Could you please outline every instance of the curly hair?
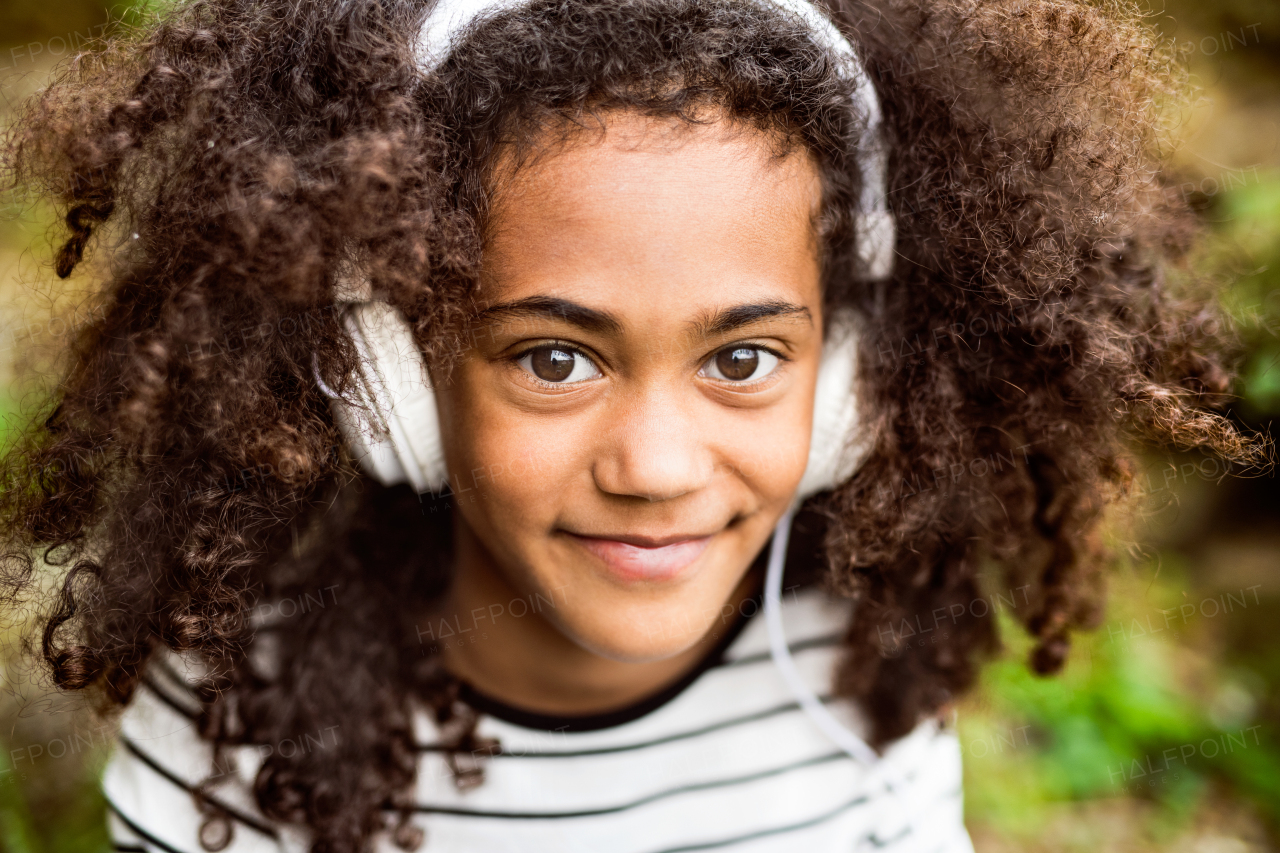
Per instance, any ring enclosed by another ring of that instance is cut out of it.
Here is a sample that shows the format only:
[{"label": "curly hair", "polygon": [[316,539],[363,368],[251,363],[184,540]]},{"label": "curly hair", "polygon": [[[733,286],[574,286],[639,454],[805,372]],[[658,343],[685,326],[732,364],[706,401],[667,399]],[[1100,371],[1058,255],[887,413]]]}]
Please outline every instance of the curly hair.
[{"label": "curly hair", "polygon": [[[698,123],[706,106],[813,153],[824,180],[825,298],[863,314],[858,398],[873,450],[851,481],[810,501],[798,527],[801,567],[856,603],[837,687],[864,705],[880,747],[963,693],[999,645],[994,618],[972,612],[986,564],[1024,594],[1013,614],[1037,640],[1030,665],[1044,675],[1062,668],[1072,630],[1097,626],[1104,595],[1099,515],[1129,479],[1131,438],[1179,448],[1204,447],[1242,465],[1267,461],[1270,447],[1212,412],[1227,400],[1234,360],[1211,303],[1180,270],[1196,230],[1183,201],[1161,181],[1162,107],[1180,93],[1176,70],[1131,6],[1042,0],[833,0],[830,12],[860,49],[881,99],[890,140],[890,204],[899,224],[895,276],[872,287],[853,277],[850,202],[858,188],[846,83],[804,30],[759,5],[721,0],[542,0],[477,25],[441,68],[424,75],[412,58],[424,0],[193,0],[77,59],[24,108],[4,144],[10,186],[60,204],[67,231],[54,266],[66,278],[93,248],[110,256],[97,290],[101,308],[67,346],[56,395],[5,456],[3,594],[19,602],[41,563],[68,570],[43,625],[43,657],[62,689],[95,688],[112,704],[127,703],[157,648],[193,653],[208,665],[200,733],[218,749],[340,727],[337,748],[270,755],[256,776],[254,795],[266,815],[310,827],[314,851],[359,851],[387,827],[403,848],[419,842],[408,823],[416,760],[411,701],[425,700],[462,754],[475,750],[474,715],[457,700],[457,685],[417,643],[414,620],[449,584],[448,496],[425,505],[405,487],[381,488],[356,472],[312,373],[345,394],[357,356],[331,307],[351,263],[410,318],[428,361],[446,368],[462,349],[477,293],[490,169],[499,151],[548,144],[618,108]],[[299,596],[332,588],[341,606],[311,609],[267,632],[251,618],[256,603]],[[910,643],[909,624],[949,618],[946,643]],[[278,665],[264,667],[250,651],[269,642]]]}]

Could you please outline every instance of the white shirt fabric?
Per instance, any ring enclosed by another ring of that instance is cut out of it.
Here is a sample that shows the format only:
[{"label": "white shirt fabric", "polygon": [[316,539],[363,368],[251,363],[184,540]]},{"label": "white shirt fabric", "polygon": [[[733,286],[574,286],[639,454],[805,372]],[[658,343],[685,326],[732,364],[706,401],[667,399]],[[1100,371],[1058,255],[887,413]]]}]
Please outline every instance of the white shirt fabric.
[{"label": "white shirt fabric", "polygon": [[[893,788],[833,745],[797,706],[771,661],[763,617],[753,615],[725,649],[672,698],[632,719],[602,727],[538,724],[477,701],[482,714],[477,733],[498,739],[502,752],[485,760],[485,782],[472,790],[459,791],[441,753],[430,749],[438,732],[425,710],[415,716],[420,751],[414,822],[426,830],[422,853],[677,853],[712,850],[739,853],[829,853],[876,850],[898,853],[974,853],[962,819],[960,744],[950,726],[930,718],[888,748],[885,759],[900,780]],[[253,746],[236,747],[238,771],[213,766],[211,749],[194,731],[195,700],[179,673],[183,662],[171,654],[157,665],[124,714],[120,739],[102,779],[116,850],[173,853],[198,853],[201,816],[188,789],[213,776],[208,792],[236,819],[228,853],[301,853],[309,847],[306,829],[267,821],[255,806],[250,788],[261,753]],[[810,590],[784,597],[782,617],[797,667],[835,715],[865,738],[867,723],[852,702],[828,699],[848,607]],[[335,743],[339,730],[302,737],[292,748],[319,750]],[[376,838],[377,853],[397,851],[389,837]]]}]

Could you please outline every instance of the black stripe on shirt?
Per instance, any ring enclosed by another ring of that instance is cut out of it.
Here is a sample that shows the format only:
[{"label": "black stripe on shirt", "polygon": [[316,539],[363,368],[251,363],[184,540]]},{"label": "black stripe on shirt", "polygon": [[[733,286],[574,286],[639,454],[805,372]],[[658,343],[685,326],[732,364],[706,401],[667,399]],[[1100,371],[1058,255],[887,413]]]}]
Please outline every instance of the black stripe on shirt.
[{"label": "black stripe on shirt", "polygon": [[119,853],[148,853],[147,849],[141,845],[137,845],[120,842],[113,842],[113,850]]},{"label": "black stripe on shirt", "polygon": [[[870,798],[864,794],[849,801],[828,812],[802,822],[758,831],[715,841],[664,849],[653,853],[691,853],[734,845],[754,840],[809,828],[835,818],[855,807],[868,802]],[[904,777],[907,782],[916,778],[918,774],[913,772]],[[902,835],[883,843],[887,844],[899,840]],[[955,790],[952,795],[959,792]]]},{"label": "black stripe on shirt", "polygon": [[[611,746],[552,752],[495,752],[491,757],[506,758],[567,758],[609,754],[637,750],[692,738],[724,729],[762,720],[769,717],[800,710],[799,703],[789,702],[750,714],[725,720],[692,730],[663,736],[649,741]],[[418,745],[417,750],[428,752],[450,752],[449,748],[436,745]],[[823,696],[818,699],[825,704],[835,697]]]},{"label": "black stripe on shirt", "polygon": [[638,720],[671,703],[702,677],[705,672],[723,662],[726,654],[761,607],[761,593],[747,600],[755,603],[751,617],[739,611],[739,616],[695,666],[673,683],[620,709],[596,713],[567,715],[543,713],[513,706],[496,697],[485,694],[466,681],[461,681],[458,698],[477,711],[524,728],[560,733],[585,732],[613,728]]},{"label": "black stripe on shirt", "polygon": [[[791,653],[817,648],[823,648],[840,645],[842,641],[842,634],[828,634],[788,644],[788,648]],[[718,667],[725,668],[749,665],[769,661],[772,655],[768,650],[743,656],[739,658],[728,659],[721,663]]]},{"label": "black stripe on shirt", "polygon": [[653,853],[688,853],[725,847],[771,836],[779,835],[812,827],[837,817],[855,807],[868,803],[870,798],[866,795],[861,795],[830,811],[799,823],[790,824],[714,841],[663,849]]},{"label": "black stripe on shirt", "polygon": [[[800,706],[795,702],[790,702],[759,712],[711,724],[695,730],[663,736],[650,741],[614,746],[574,750],[543,752],[504,752],[500,750],[488,755],[494,758],[565,758],[609,754],[641,749],[695,737],[722,729],[755,721],[783,713],[799,710]],[[838,634],[798,642],[788,647],[793,653],[830,645],[839,642]],[[710,669],[746,665],[769,659],[768,652],[714,664]],[[436,744],[416,744],[414,749],[424,752],[453,752],[449,747]],[[826,695],[818,698],[823,704],[832,701],[837,697]],[[563,730],[550,727],[555,734],[566,734]],[[540,729],[545,726],[534,726]],[[476,710],[484,711],[482,707]]]},{"label": "black stripe on shirt", "polygon": [[105,800],[108,809],[120,819],[130,831],[139,836],[148,844],[156,847],[165,853],[185,853],[185,852],[166,843],[157,838],[131,820],[112,802],[110,798],[106,796]]},{"label": "black stripe on shirt", "polygon": [[685,785],[652,794],[622,805],[568,812],[512,812],[482,811],[443,806],[415,805],[414,810],[420,813],[435,813],[469,817],[511,819],[557,819],[590,817],[621,813],[663,799],[677,795],[748,783],[783,774],[795,770],[849,758],[845,752],[839,751],[794,763],[733,778]]},{"label": "black stripe on shirt", "polygon": [[196,691],[188,680],[174,669],[170,662],[164,657],[158,656],[150,663],[168,679],[170,683],[182,693],[191,697],[192,701],[200,703],[201,701]]},{"label": "black stripe on shirt", "polygon": [[900,841],[910,835],[913,830],[913,826],[909,825],[904,827],[898,834],[888,839],[880,839],[875,831],[864,836],[859,843],[864,840],[869,843],[872,847],[879,848],[883,848]]},{"label": "black stripe on shirt", "polygon": [[252,829],[277,841],[279,835],[274,829],[239,810],[204,792],[197,792],[186,782],[143,751],[127,737],[121,735],[119,739],[124,746],[152,770],[176,786],[208,802],[221,811]]},{"label": "black stripe on shirt", "polygon": [[[718,722],[693,730],[660,737],[650,741],[614,746],[550,752],[494,752],[488,757],[499,758],[567,758],[609,754],[631,751],[696,737],[723,729],[798,710],[798,703],[791,702],[751,714]],[[200,713],[173,696],[147,675],[140,681],[172,709],[189,719],[196,720]],[[164,660],[156,659],[153,663],[159,671],[165,674],[170,682],[194,702],[200,701],[194,691]],[[841,641],[839,635],[833,634],[796,642],[788,646],[792,653],[835,645]],[[769,660],[771,656],[767,651],[735,659],[713,662],[706,670],[750,665]],[[423,752],[452,752],[451,748],[435,744],[415,744],[415,750]],[[825,703],[833,701],[833,696],[821,696],[818,700]],[[565,733],[557,728],[556,734]],[[705,674],[705,670],[696,674]]]},{"label": "black stripe on shirt", "polygon": [[[917,823],[921,822],[934,813],[937,808],[945,802],[962,796],[962,790],[959,786],[949,790],[932,800],[925,806],[916,808],[913,813],[912,821],[906,825],[893,837],[886,839],[879,838],[879,830],[873,830],[857,842],[859,846],[865,842],[870,844],[873,848],[881,849],[897,843],[912,834]],[[932,853],[939,853],[947,847],[947,841],[941,846]]]},{"label": "black stripe on shirt", "polygon": [[188,707],[165,690],[160,688],[150,676],[145,675],[140,679],[140,683],[165,704],[180,715],[194,721],[198,718],[198,712]]},{"label": "black stripe on shirt", "polygon": [[[552,759],[585,757],[634,751],[698,737],[725,729],[763,720],[767,718],[801,710],[797,702],[789,702],[746,715],[725,720],[695,729],[663,736],[652,740],[628,744],[572,750],[545,752],[505,752],[500,750],[486,755],[490,758],[511,758]],[[142,683],[174,710],[190,719],[196,719],[197,715],[184,707],[157,687],[152,681],[144,676]],[[446,747],[434,744],[415,744],[414,749],[420,752],[434,752],[445,753],[455,751]],[[817,698],[824,704],[831,702],[837,697],[826,695]],[[935,737],[946,733],[939,731]]]},{"label": "black stripe on shirt", "polygon": [[[613,746],[549,752],[495,752],[488,755],[492,758],[572,758],[611,754],[637,750],[693,738],[728,728],[799,710],[800,706],[795,702],[790,702],[747,715],[725,720],[696,729],[664,736],[648,741]],[[154,681],[144,676],[141,683],[172,709],[191,720],[197,719],[198,714],[187,708],[156,685]],[[450,752],[455,750],[435,744],[415,744],[414,749],[421,752]],[[823,696],[818,699],[824,703],[832,701],[833,696]]]}]

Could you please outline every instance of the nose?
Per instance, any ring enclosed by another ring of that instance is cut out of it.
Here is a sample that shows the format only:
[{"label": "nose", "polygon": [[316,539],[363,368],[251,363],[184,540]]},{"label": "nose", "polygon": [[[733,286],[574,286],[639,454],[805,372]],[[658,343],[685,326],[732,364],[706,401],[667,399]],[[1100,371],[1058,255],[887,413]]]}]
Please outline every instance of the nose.
[{"label": "nose", "polygon": [[592,469],[596,487],[609,494],[659,501],[673,499],[708,486],[716,470],[714,449],[704,434],[707,423],[699,424],[696,402],[668,390],[626,391],[619,388],[616,399],[606,415],[607,422]]}]

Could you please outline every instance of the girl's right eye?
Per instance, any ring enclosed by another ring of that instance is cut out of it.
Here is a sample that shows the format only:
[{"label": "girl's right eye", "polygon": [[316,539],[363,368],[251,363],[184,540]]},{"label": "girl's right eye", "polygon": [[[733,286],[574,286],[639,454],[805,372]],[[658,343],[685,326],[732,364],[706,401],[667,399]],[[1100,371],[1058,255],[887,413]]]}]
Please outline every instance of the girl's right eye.
[{"label": "girl's right eye", "polygon": [[585,381],[602,375],[594,363],[582,352],[558,345],[545,345],[530,349],[515,359],[516,364],[539,380],[550,383],[565,385]]}]

